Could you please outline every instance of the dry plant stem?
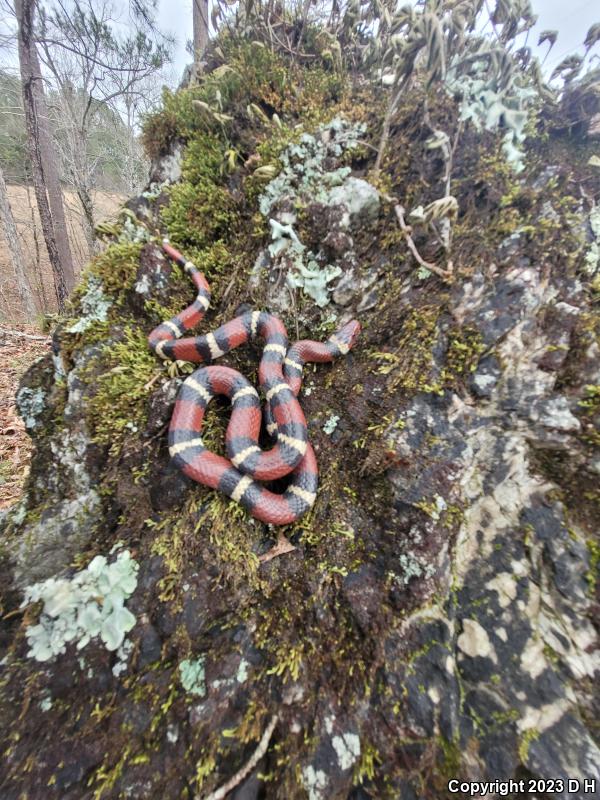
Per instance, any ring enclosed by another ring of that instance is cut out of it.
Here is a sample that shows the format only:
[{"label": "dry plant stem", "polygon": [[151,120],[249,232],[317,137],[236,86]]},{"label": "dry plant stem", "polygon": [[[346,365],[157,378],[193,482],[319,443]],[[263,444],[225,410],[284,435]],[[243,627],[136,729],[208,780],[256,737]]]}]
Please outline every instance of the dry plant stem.
[{"label": "dry plant stem", "polygon": [[382,132],[379,144],[377,156],[374,168],[375,175],[378,175],[381,169],[381,165],[387,143],[389,136],[392,118],[396,110],[405,88],[408,83],[410,77],[409,73],[404,79],[400,85],[388,106],[384,120]]},{"label": "dry plant stem", "polygon": [[436,265],[426,261],[421,257],[411,236],[411,229],[406,223],[404,215],[405,211],[404,207],[398,204],[394,208],[397,218],[409,248],[414,257],[421,266],[436,274],[444,280],[448,280],[451,276],[451,271],[444,270]]},{"label": "dry plant stem", "polygon": [[[258,746],[246,764],[228,781],[219,788],[206,797],[205,800],[224,800],[229,792],[241,783],[254,768],[265,754],[268,748],[270,740],[278,720],[278,715],[273,715],[263,734]],[[199,795],[196,800],[200,800]]]},{"label": "dry plant stem", "polygon": [[460,120],[454,139],[450,153],[450,156],[447,162],[445,179],[446,183],[445,194],[446,197],[450,195],[451,180],[454,158],[460,137],[464,128],[464,121]]}]

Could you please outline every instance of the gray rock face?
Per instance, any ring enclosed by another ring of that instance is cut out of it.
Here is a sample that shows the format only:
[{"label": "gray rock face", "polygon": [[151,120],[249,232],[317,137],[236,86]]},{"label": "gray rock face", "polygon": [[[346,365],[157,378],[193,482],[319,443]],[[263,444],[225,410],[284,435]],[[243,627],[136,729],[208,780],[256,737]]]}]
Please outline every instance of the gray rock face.
[{"label": "gray rock face", "polygon": [[[458,310],[464,321],[475,320],[489,343],[498,342],[497,357],[484,357],[470,379],[470,389],[486,403],[469,405],[456,395],[441,400],[425,393],[417,397],[401,415],[402,429],[393,435],[398,453],[411,456],[411,464],[390,474],[397,500],[418,509],[426,498],[429,517],[435,518],[435,498],[459,505],[465,512],[449,567],[458,588],[453,602],[438,601],[429,613],[447,621],[451,631],[448,659],[465,700],[461,712],[458,696],[453,697],[457,728],[449,733],[466,743],[472,735],[479,739],[479,753],[472,777],[512,775],[520,762],[535,775],[545,778],[594,777],[600,768],[600,751],[578,716],[579,699],[571,687],[571,681],[596,680],[600,666],[597,633],[589,619],[593,606],[588,580],[590,561],[583,533],[571,524],[567,529],[564,505],[551,499],[554,486],[537,474],[531,460],[532,448],[560,447],[577,453],[580,422],[572,410],[577,407],[555,389],[555,372],[540,368],[554,327],[542,328],[542,309],[553,302],[555,290],[542,284],[534,270],[525,264],[511,269],[491,289],[479,291],[477,278],[459,289]],[[565,302],[551,306],[571,320],[578,312]],[[414,457],[428,440],[435,441],[424,463]],[[548,430],[560,439],[548,439]]]}]

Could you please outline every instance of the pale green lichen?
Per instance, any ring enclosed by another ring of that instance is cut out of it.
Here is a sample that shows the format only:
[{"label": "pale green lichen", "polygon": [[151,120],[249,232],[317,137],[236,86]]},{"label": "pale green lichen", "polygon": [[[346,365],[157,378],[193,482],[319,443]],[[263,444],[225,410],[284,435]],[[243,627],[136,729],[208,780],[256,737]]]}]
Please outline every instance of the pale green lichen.
[{"label": "pale green lichen", "polygon": [[26,636],[30,649],[27,655],[39,661],[48,661],[65,652],[67,643],[76,642],[78,650],[84,647],[98,635],[108,650],[116,650],[122,645],[125,635],[135,624],[135,616],[123,605],[136,588],[139,565],[127,550],[118,554],[116,559],[111,563],[103,556],[96,556],[85,569],[77,573],[71,578],[51,578],[27,587],[22,606],[42,601],[43,607],[38,624],[27,627]]},{"label": "pale green lichen", "polygon": [[242,659],[237,670],[236,679],[238,683],[243,683],[247,680],[248,676],[248,671],[249,663],[244,659]]},{"label": "pale green lichen", "polygon": [[45,394],[41,388],[32,389],[28,387],[23,387],[18,392],[16,396],[16,403],[18,411],[25,425],[26,429],[31,430],[35,429],[44,410],[45,406]]},{"label": "pale green lichen", "polygon": [[205,665],[204,658],[201,657],[195,660],[185,659],[179,665],[180,678],[183,688],[190,694],[200,696],[205,696],[206,692],[205,673]]},{"label": "pale green lichen", "polygon": [[585,270],[590,275],[595,275],[600,264],[600,206],[596,206],[592,211],[589,218],[591,230],[595,238],[585,256]]},{"label": "pale green lichen", "polygon": [[337,756],[339,765],[342,770],[347,770],[351,768],[360,756],[361,752],[360,739],[356,734],[347,733],[340,736],[333,736],[332,740],[332,744]]},{"label": "pale green lichen", "polygon": [[314,258],[309,258],[305,265],[301,259],[295,259],[287,276],[287,282],[293,288],[299,288],[314,300],[317,306],[322,308],[329,304],[330,300],[329,293],[330,289],[328,284],[341,274],[341,268],[329,265],[321,267]]},{"label": "pale green lichen", "polygon": [[269,216],[275,205],[284,197],[305,198],[325,202],[330,189],[341,184],[350,173],[350,167],[340,167],[334,170],[325,169],[328,159],[341,157],[345,151],[356,148],[366,128],[365,124],[352,124],[336,116],[330,123],[320,127],[315,135],[306,133],[302,135],[299,142],[289,145],[280,157],[282,168],[280,172],[265,188],[259,200],[259,208],[264,217]]},{"label": "pale green lichen", "polygon": [[69,333],[82,333],[88,329],[91,325],[97,322],[106,322],[108,311],[112,304],[112,302],[108,297],[104,295],[102,283],[100,279],[93,275],[88,278],[87,289],[81,300],[82,315],[74,324],[67,329]]},{"label": "pale green lichen", "polygon": [[315,254],[305,248],[294,231],[291,224],[281,224],[276,220],[270,219],[272,243],[269,247],[269,253],[275,259],[285,254],[288,260],[287,284],[292,288],[299,288],[314,300],[317,306],[324,307],[330,303],[328,284],[342,273],[342,269],[336,266],[327,265],[322,267],[317,261]]},{"label": "pale green lichen", "polygon": [[122,228],[118,238],[119,243],[145,243],[151,240],[151,236],[147,228],[142,225],[138,225],[135,221],[128,216],[127,215],[124,219]]},{"label": "pale green lichen", "polygon": [[445,86],[449,93],[460,98],[460,120],[464,122],[471,121],[477,131],[484,129],[491,131],[500,129],[506,131],[502,147],[507,160],[516,173],[524,169],[523,152],[520,148],[525,139],[524,129],[528,119],[527,106],[536,96],[535,90],[530,87],[518,85],[514,80],[506,87],[502,87],[499,74],[490,73],[489,61],[483,58],[472,63],[468,73],[460,73],[456,65],[452,64],[446,75]]},{"label": "pale green lichen", "polygon": [[323,426],[323,430],[327,435],[331,435],[335,430],[340,419],[339,415],[331,415],[328,419]]},{"label": "pale green lichen", "polygon": [[327,786],[327,774],[321,770],[316,770],[311,764],[302,770],[302,780],[307,793],[309,800],[323,800]]},{"label": "pale green lichen", "polygon": [[50,695],[46,694],[39,703],[39,706],[42,711],[45,712],[49,711],[52,706],[52,699]]},{"label": "pale green lichen", "polygon": [[400,574],[393,572],[388,573],[394,582],[402,588],[405,588],[414,578],[423,578],[427,579],[431,577],[435,574],[435,567],[418,558],[417,556],[411,553],[407,554],[403,553],[398,556],[398,564],[402,571]]}]

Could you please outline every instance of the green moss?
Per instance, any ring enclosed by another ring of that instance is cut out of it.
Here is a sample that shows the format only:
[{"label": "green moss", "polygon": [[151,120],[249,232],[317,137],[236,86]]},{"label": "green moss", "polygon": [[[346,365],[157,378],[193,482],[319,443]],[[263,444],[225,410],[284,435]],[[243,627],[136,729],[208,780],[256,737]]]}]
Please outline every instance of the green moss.
[{"label": "green moss", "polygon": [[[119,452],[127,436],[142,429],[146,422],[147,414],[147,399],[151,390],[150,381],[160,371],[161,367],[148,345],[146,332],[130,327],[125,329],[122,340],[105,347],[99,357],[91,361],[82,377],[93,384],[94,392],[87,406],[87,414],[94,440],[99,444],[110,445],[110,452],[114,454]],[[105,370],[98,375],[100,363]]]},{"label": "green moss", "polygon": [[377,766],[382,764],[382,760],[378,750],[372,743],[366,743],[361,741],[361,756],[354,770],[353,781],[356,784],[362,784],[365,780],[370,781],[374,780],[376,772]]},{"label": "green moss", "polygon": [[476,368],[481,355],[485,349],[482,336],[478,330],[466,327],[450,333],[447,352],[440,382],[443,387],[455,389],[467,379]]},{"label": "green moss", "polygon": [[537,729],[532,728],[525,731],[522,735],[519,742],[518,750],[521,763],[525,764],[528,758],[529,750],[531,743],[539,739],[540,733]]},{"label": "green moss", "polygon": [[192,248],[199,250],[207,247],[223,236],[227,234],[233,219],[234,204],[227,190],[207,179],[203,178],[194,183],[185,181],[172,186],[169,191],[170,203],[162,209],[161,218],[166,227],[169,236],[190,258],[188,251]]},{"label": "green moss", "polygon": [[192,140],[187,144],[182,163],[182,179],[187,182],[196,183],[203,180],[208,180],[214,182],[219,180],[221,176],[221,168],[223,161],[224,146],[223,141],[213,134],[206,134]]},{"label": "green moss", "polygon": [[595,595],[598,578],[598,570],[600,563],[600,545],[596,540],[589,539],[587,543],[590,561],[590,567],[586,577],[590,588],[590,592],[593,596]]},{"label": "green moss", "polygon": [[[116,243],[109,246],[104,252],[92,259],[89,268],[91,274],[101,279],[104,292],[112,297],[117,304],[122,302],[127,292],[131,290],[135,284],[140,261],[140,256],[143,245],[139,243]],[[83,283],[77,291],[79,296],[83,294],[86,288]]]},{"label": "green moss", "polygon": [[378,374],[387,375],[387,392],[392,393],[400,388],[411,395],[419,391],[440,391],[432,377],[431,371],[433,366],[433,349],[438,337],[438,321],[441,311],[440,307],[428,306],[418,309],[410,310],[402,325],[400,337],[394,344],[394,349],[388,352],[375,352],[372,356],[379,364],[376,370]]}]

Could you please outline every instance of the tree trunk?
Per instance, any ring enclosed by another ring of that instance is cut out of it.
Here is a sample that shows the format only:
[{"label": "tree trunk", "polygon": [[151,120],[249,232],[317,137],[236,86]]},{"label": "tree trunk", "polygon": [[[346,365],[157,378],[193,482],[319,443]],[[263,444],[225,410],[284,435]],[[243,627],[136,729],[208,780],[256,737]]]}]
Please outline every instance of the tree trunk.
[{"label": "tree trunk", "polygon": [[42,228],[51,266],[53,271],[59,312],[63,310],[68,293],[75,283],[74,272],[65,219],[62,194],[56,165],[57,157],[52,144],[47,121],[48,116],[44,97],[41,73],[33,35],[33,21],[35,10],[35,0],[15,0],[18,28],[18,44],[24,109],[33,181]]},{"label": "tree trunk", "polygon": [[92,199],[88,187],[82,183],[76,187],[77,194],[83,211],[83,223],[84,233],[88,248],[88,254],[91,259],[98,251],[98,244],[96,240],[94,215]]},{"label": "tree trunk", "polygon": [[24,262],[16,226],[10,205],[6,186],[1,168],[0,169],[0,221],[14,270],[17,290],[21,301],[22,308],[29,322],[34,318],[37,310],[33,294],[27,279]]},{"label": "tree trunk", "polygon": [[208,23],[209,11],[208,0],[193,0],[193,39],[194,61],[194,69],[196,74],[202,71],[201,63],[209,41]]}]

